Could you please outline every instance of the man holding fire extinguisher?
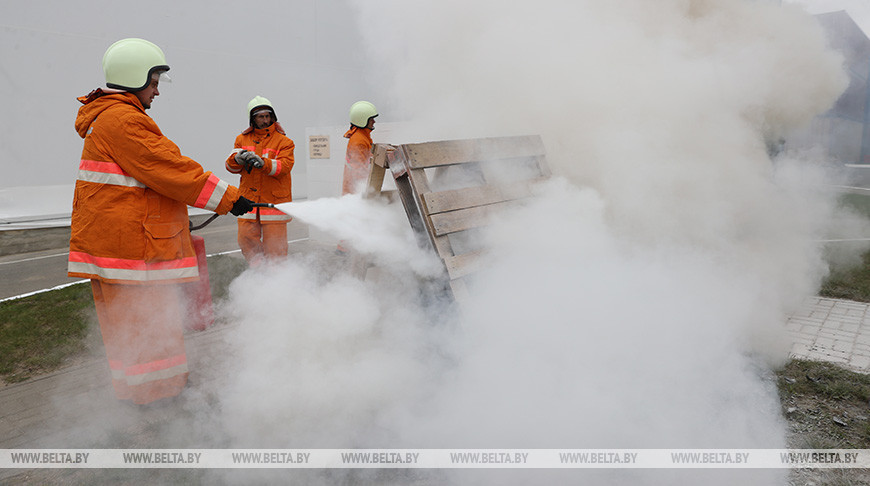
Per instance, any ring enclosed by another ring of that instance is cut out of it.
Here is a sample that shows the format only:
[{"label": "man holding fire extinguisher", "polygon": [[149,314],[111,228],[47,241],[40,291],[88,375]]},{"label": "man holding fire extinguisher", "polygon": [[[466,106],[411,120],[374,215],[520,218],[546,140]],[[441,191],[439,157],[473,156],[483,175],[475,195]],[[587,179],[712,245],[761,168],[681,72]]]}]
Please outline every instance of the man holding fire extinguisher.
[{"label": "man holding fire extinguisher", "polygon": [[[226,160],[226,169],[231,173],[240,175],[239,187],[242,195],[259,204],[278,204],[292,201],[292,184],[290,171],[293,167],[295,143],[284,133],[271,102],[262,96],[256,96],[248,102],[247,111],[249,125],[236,137],[233,151]],[[247,263],[257,266],[265,261],[284,258],[288,254],[287,225],[292,218],[276,208],[257,207],[255,212],[238,217],[238,243]]]},{"label": "man holding fire extinguisher", "polygon": [[181,154],[179,148],[163,134],[145,110],[149,109],[169,68],[162,49],[145,39],[127,38],[110,45],[102,60],[107,88],[98,88],[82,98],[74,128],[85,141],[73,200],[68,276],[90,279],[116,398],[142,404],[178,395],[187,383],[188,369],[182,329],[187,306],[180,283],[198,281],[197,261],[189,232],[188,206],[239,216],[252,210],[252,201],[240,195],[239,190],[207,171],[197,162]]}]

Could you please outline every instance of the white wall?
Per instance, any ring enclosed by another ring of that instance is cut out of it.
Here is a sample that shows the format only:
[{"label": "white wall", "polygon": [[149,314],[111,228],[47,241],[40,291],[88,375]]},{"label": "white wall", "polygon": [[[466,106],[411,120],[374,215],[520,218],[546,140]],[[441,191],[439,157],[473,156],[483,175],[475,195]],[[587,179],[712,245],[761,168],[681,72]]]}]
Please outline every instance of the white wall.
[{"label": "white wall", "polygon": [[[33,187],[20,187],[0,188],[0,230],[7,229],[15,229],[12,223],[21,222],[26,222],[31,226],[36,224],[55,225],[68,225],[74,184],[64,184],[62,185],[49,185]],[[36,223],[41,220],[45,223]]]},{"label": "white wall", "polygon": [[[343,172],[348,139],[342,137],[349,127],[349,123],[344,125],[313,127],[306,128],[304,141],[297,142],[297,165],[304,159],[307,167],[307,176],[308,198],[312,200],[322,198],[341,197]],[[401,143],[393,139],[393,132],[402,124],[378,122],[372,133],[373,143]],[[329,158],[312,158],[309,152],[309,140],[311,136],[328,137],[329,152]],[[333,242],[337,241],[334,237],[321,231],[314,227],[310,227],[309,232],[310,238],[318,241]],[[389,173],[385,177],[384,190],[396,188]]]},{"label": "white wall", "polygon": [[101,61],[105,49],[113,42],[124,37],[143,37],[161,46],[171,67],[172,84],[161,84],[161,93],[149,112],[164,132],[184,153],[233,184],[239,181],[222,167],[235,137],[247,125],[246,105],[254,95],[269,97],[288,136],[298,143],[297,166],[293,169],[295,198],[307,197],[305,158],[299,158],[306,127],[344,123],[349,106],[356,100],[372,98],[363,76],[365,61],[355,46],[360,42],[353,12],[346,0],[265,0],[252,5],[240,2],[195,0],[187,1],[155,0],[145,4],[91,0],[85,4],[63,0],[38,0],[23,2],[0,1],[0,105],[0,148],[3,170],[0,187],[70,184],[75,180],[82,142],[72,127],[79,104],[75,99],[104,84]]}]

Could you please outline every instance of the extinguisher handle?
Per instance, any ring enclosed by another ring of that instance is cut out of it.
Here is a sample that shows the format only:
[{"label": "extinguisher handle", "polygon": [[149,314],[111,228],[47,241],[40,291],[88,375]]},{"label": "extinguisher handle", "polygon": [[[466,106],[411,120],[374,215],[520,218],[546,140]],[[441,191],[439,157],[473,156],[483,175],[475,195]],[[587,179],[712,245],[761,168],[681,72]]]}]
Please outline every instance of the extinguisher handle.
[{"label": "extinguisher handle", "polygon": [[216,213],[215,213],[202,223],[198,225],[194,226],[189,220],[189,230],[192,231],[198,230],[203,228],[206,226],[216,218],[220,215]]}]

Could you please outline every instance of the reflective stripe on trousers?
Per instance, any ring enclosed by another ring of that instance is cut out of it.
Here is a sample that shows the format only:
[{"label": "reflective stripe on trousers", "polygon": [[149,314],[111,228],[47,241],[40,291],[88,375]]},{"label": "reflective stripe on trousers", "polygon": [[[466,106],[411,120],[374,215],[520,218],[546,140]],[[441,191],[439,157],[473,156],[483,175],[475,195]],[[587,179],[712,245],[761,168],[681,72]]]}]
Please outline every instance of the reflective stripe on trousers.
[{"label": "reflective stripe on trousers", "polygon": [[180,286],[172,284],[166,285],[135,285],[113,284],[92,280],[92,288],[101,332],[111,372],[113,385],[117,399],[128,399],[141,404],[176,395],[181,392],[187,382],[188,370],[183,334],[184,303]]}]

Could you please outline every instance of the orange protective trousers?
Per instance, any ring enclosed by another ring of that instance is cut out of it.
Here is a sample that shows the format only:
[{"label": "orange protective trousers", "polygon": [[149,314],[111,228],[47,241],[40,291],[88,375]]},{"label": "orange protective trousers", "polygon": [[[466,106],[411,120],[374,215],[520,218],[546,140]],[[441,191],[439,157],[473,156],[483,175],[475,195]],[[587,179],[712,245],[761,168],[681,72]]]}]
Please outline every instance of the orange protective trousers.
[{"label": "orange protective trousers", "polygon": [[268,259],[277,259],[286,257],[288,253],[287,228],[287,223],[277,222],[262,223],[258,220],[252,220],[238,219],[238,243],[244,257],[250,263],[257,263],[264,257]]},{"label": "orange protective trousers", "polygon": [[112,284],[93,279],[91,283],[98,318],[112,377],[112,382],[116,397],[122,400],[130,400],[138,404],[145,404],[164,398],[178,395],[187,384],[188,368],[183,333],[183,319],[186,313],[186,307],[179,286],[175,284],[153,285],[136,285]]}]

